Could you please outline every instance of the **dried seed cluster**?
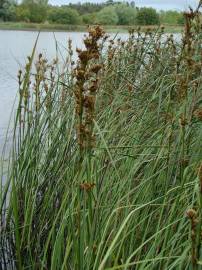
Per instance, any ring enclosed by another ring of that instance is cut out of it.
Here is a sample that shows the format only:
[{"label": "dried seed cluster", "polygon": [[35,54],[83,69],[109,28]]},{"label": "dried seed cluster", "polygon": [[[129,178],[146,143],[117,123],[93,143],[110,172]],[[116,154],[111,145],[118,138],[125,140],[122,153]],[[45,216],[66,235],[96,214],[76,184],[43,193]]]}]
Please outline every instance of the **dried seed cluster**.
[{"label": "dried seed cluster", "polygon": [[190,220],[191,224],[191,233],[192,249],[192,263],[194,266],[197,262],[197,245],[196,241],[197,235],[196,237],[197,231],[197,227],[198,223],[197,214],[195,210],[194,209],[190,209],[187,211],[187,215]]},{"label": "dried seed cluster", "polygon": [[76,114],[78,119],[77,126],[77,137],[81,152],[84,149],[92,149],[95,143],[95,138],[93,134],[93,123],[95,115],[95,111],[96,93],[98,89],[99,79],[99,73],[102,68],[102,64],[100,62],[100,47],[99,43],[100,39],[104,38],[105,33],[101,27],[97,26],[89,29],[89,35],[85,37],[84,42],[86,48],[83,50],[77,49],[78,57],[79,58],[75,72],[76,82],[74,94],[75,94],[76,106]]}]

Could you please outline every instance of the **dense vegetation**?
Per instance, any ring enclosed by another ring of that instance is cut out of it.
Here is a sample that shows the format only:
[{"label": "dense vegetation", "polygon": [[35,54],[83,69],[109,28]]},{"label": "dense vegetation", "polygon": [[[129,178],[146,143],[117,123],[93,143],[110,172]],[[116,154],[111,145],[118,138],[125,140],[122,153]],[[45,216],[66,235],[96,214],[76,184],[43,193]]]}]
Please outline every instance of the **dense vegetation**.
[{"label": "dense vegetation", "polygon": [[103,270],[128,269],[148,270],[165,269],[201,269],[202,183],[202,63],[201,46],[202,42],[201,25],[198,10],[186,14],[185,31],[181,41],[177,40],[171,35],[165,38],[163,30],[157,32],[135,33],[131,31],[128,40],[114,39],[110,40],[99,26],[88,30],[90,34],[84,38],[84,50],[77,49],[78,61],[74,62],[71,40],[69,40],[66,58],[62,67],[58,57],[49,63],[41,53],[36,60],[34,49],[24,70],[19,71],[19,104],[16,112],[13,144],[8,154],[6,145],[2,156],[0,210],[1,217],[0,252],[0,269]]},{"label": "dense vegetation", "polygon": [[46,23],[44,22],[59,24],[77,25],[86,24],[95,24],[100,23],[104,25],[133,25],[137,24],[142,25],[153,25],[161,23],[168,24],[183,24],[183,14],[175,11],[164,11],[158,12],[152,8],[136,8],[134,2],[126,3],[109,1],[99,4],[94,3],[75,4],[71,4],[64,6],[50,6],[46,0],[24,0],[19,4],[11,0],[0,0],[0,20],[5,21],[10,21],[38,23]]}]

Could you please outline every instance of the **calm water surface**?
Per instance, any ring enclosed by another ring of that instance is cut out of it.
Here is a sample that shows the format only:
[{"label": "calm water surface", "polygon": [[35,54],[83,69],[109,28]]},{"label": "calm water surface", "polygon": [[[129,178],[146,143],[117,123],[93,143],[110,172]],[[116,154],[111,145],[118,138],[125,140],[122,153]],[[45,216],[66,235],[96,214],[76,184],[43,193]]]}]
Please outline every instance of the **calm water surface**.
[{"label": "calm water surface", "polygon": [[[37,37],[38,32],[24,31],[0,31],[0,139],[1,141],[3,136],[8,125],[10,115],[15,98],[18,89],[17,78],[17,74],[19,69],[24,67],[26,61],[26,57],[31,54],[33,47]],[[66,32],[59,32],[55,33],[49,32],[42,32],[39,37],[36,54],[41,53],[49,59],[53,59],[56,55],[56,41],[57,41],[59,52],[64,55],[65,53],[65,49],[68,39],[71,38],[73,42],[73,47],[82,47],[82,40],[84,33],[75,32],[64,33]]]},{"label": "calm water surface", "polygon": [[[18,90],[17,77],[18,70],[23,68],[25,64],[27,56],[32,54],[31,53],[34,45],[38,34],[37,32],[27,31],[0,31],[0,146],[4,138],[5,132],[7,128],[13,104]],[[39,38],[37,45],[36,55],[41,53],[48,59],[52,60],[56,55],[56,43],[57,43],[59,54],[64,55],[66,50],[68,38],[72,38],[73,50],[77,47],[82,47],[82,40],[85,33],[77,32],[41,32]],[[127,37],[127,34],[120,34],[119,36],[123,39]]]},{"label": "calm water surface", "polygon": [[[31,55],[32,50],[36,40],[38,33],[30,31],[0,31],[0,144],[7,128],[10,116],[14,102],[18,89],[17,78],[18,70],[24,68],[27,56]],[[41,32],[39,38],[37,45],[36,55],[41,53],[48,59],[52,60],[57,55],[56,48],[56,44],[57,42],[58,52],[61,56],[64,55],[67,47],[67,42],[70,37],[72,39],[73,49],[77,47],[82,48],[82,40],[84,36],[84,32]],[[122,37],[127,36],[127,34],[121,34]]]}]

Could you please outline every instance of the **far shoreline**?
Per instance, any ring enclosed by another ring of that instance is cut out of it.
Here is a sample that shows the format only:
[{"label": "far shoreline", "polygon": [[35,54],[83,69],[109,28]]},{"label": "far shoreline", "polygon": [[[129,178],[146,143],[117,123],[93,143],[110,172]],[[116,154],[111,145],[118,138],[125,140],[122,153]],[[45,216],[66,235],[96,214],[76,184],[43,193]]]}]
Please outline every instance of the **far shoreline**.
[{"label": "far shoreline", "polygon": [[[27,23],[21,22],[18,23],[14,22],[0,22],[0,30],[13,31],[26,31],[47,32],[86,32],[88,26],[86,25],[69,25],[47,24]],[[106,25],[102,27],[104,28],[106,32],[110,32],[114,33],[118,32],[123,33],[127,33],[129,29],[133,28],[135,30],[139,28],[140,27],[142,32],[146,31],[148,28],[152,30],[158,29],[159,27],[159,30],[161,26],[155,25],[149,26],[140,26],[136,25],[120,26]],[[165,34],[166,33],[181,33],[183,29],[183,26],[177,25],[163,25]]]}]

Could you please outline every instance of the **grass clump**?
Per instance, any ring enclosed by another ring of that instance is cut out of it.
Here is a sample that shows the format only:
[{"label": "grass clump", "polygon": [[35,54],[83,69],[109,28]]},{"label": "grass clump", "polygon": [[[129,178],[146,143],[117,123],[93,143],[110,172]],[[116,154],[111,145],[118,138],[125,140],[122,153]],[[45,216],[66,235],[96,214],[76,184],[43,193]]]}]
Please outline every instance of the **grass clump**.
[{"label": "grass clump", "polygon": [[68,54],[62,70],[56,59],[50,63],[40,54],[35,64],[34,59],[35,48],[24,70],[19,73],[19,104],[16,116],[13,143],[6,169],[1,172],[3,177],[7,171],[6,184],[1,186],[1,229],[0,244],[1,269],[77,269],[81,270],[150,269],[200,269],[201,261],[201,196],[201,163],[202,153],[201,112],[202,108],[201,63],[201,28],[198,9],[186,14],[186,26],[181,42],[175,40],[172,35],[165,37],[162,29],[155,32],[148,29],[145,33],[130,31],[128,40],[109,40],[100,27],[91,28],[84,40],[85,49],[78,51],[78,60],[76,65],[72,58],[71,42],[69,42]]}]

